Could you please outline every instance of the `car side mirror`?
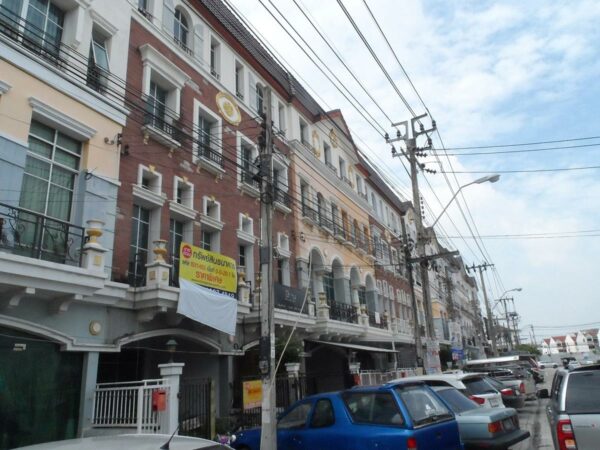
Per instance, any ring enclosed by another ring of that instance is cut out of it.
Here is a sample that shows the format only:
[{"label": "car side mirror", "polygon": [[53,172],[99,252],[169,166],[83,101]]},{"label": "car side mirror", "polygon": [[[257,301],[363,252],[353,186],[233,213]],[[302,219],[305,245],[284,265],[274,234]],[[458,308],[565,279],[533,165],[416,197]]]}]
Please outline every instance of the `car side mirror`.
[{"label": "car side mirror", "polygon": [[541,389],[539,390],[538,391],[538,398],[545,399],[550,398],[548,389]]}]

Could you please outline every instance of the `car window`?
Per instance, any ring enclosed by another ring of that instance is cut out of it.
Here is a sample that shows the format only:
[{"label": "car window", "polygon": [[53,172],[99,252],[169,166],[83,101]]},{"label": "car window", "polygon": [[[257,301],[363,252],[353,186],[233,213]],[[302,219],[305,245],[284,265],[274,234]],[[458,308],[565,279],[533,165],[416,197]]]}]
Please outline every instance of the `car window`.
[{"label": "car window", "polygon": [[564,374],[559,374],[554,381],[554,384],[552,388],[552,397],[554,400],[558,400],[562,383],[564,378]]},{"label": "car window", "polygon": [[506,388],[506,386],[501,382],[493,378],[489,377],[485,377],[484,380],[494,388],[499,391]]},{"label": "car window", "polygon": [[300,428],[305,426],[311,407],[311,403],[309,402],[299,404],[292,409],[284,416],[279,420],[278,424],[278,428],[281,429]]},{"label": "car window", "polygon": [[465,385],[469,394],[474,395],[486,394],[497,393],[496,389],[493,388],[480,377],[474,378],[468,378],[461,380]]},{"label": "car window", "polygon": [[327,427],[333,425],[335,422],[333,407],[329,399],[321,399],[316,402],[310,425],[313,428],[318,428]]},{"label": "car window", "polygon": [[391,392],[345,392],[342,396],[346,407],[351,416],[353,421],[358,423],[388,425],[402,425],[404,422],[402,415]]},{"label": "car window", "polygon": [[463,393],[454,388],[434,388],[437,394],[449,405],[451,410],[455,413],[461,413],[470,410],[479,408],[479,405],[470,399],[466,397]]},{"label": "car window", "polygon": [[589,372],[572,373],[569,378],[566,392],[565,409],[567,413],[572,414],[600,413],[600,371],[591,371]]},{"label": "car window", "polygon": [[413,421],[415,426],[433,422],[454,416],[451,413],[436,395],[423,385],[417,386],[399,386],[395,388],[404,404],[405,404]]}]

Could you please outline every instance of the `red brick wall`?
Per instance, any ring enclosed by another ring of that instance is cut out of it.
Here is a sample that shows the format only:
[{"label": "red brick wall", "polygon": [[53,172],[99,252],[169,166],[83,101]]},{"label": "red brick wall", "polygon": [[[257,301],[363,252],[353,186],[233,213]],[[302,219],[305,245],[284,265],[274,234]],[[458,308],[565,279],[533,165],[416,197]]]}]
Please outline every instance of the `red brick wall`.
[{"label": "red brick wall", "polygon": [[[133,108],[123,132],[122,148],[128,150],[121,158],[120,175],[121,187],[118,194],[118,214],[115,228],[114,279],[125,278],[128,268],[133,203],[132,188],[137,181],[138,165],[153,165],[162,176],[162,191],[169,199],[173,199],[173,178],[186,176],[194,186],[194,206],[197,211],[202,210],[202,196],[213,195],[221,204],[221,219],[225,224],[221,234],[221,253],[238,260],[238,245],[236,231],[239,224],[238,214],[246,211],[254,220],[254,235],[260,237],[260,205],[255,198],[244,195],[237,189],[236,146],[235,130],[239,130],[248,137],[254,140],[260,128],[255,120],[242,111],[242,121],[238,127],[232,126],[223,119],[221,136],[223,149],[225,175],[222,180],[215,180],[215,176],[204,170],[196,173],[196,165],[192,163],[192,142],[188,141],[170,156],[168,148],[151,139],[144,145],[142,131],[143,109]],[[199,87],[200,93],[186,84],[181,93],[181,119],[189,133],[193,122],[193,103],[196,98],[206,107],[218,114],[215,97],[219,90],[182,60],[166,46],[132,19],[129,48],[127,78],[129,88],[128,101],[141,106],[142,76],[142,65],[139,47],[147,42],[190,76],[191,80]],[[293,224],[291,215],[286,216],[275,210],[273,228],[275,237],[278,231],[285,231],[290,237]],[[161,239],[168,240],[169,224],[169,207],[166,201],[161,210]],[[193,244],[198,245],[200,240],[200,227],[194,226]],[[255,273],[259,270],[258,255],[258,245],[255,245]],[[293,260],[290,267],[292,286],[296,281]],[[278,146],[284,153],[289,150],[278,142]],[[185,170],[186,165],[193,170]]]}]

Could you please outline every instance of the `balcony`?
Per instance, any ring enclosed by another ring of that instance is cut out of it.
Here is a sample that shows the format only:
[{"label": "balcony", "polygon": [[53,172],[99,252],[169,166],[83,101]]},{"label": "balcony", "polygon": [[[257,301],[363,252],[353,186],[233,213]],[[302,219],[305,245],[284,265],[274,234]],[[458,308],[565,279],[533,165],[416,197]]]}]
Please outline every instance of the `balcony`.
[{"label": "balcony", "polygon": [[303,304],[306,293],[306,289],[300,289],[282,285],[280,284],[274,284],[275,307],[281,309],[297,313],[308,314],[308,302]]},{"label": "balcony", "polygon": [[84,228],[56,219],[20,208],[0,203],[0,250],[13,254],[80,267],[85,235]]},{"label": "balcony", "polygon": [[337,170],[336,168],[331,162],[327,161],[326,160],[325,164],[328,168],[332,170],[332,172],[336,174],[337,176]]},{"label": "balcony", "polygon": [[[387,319],[385,318],[383,314],[377,313],[372,311],[368,311],[369,326],[371,327],[383,329],[388,329]],[[377,318],[379,317],[379,323],[377,319]]]},{"label": "balcony", "polygon": [[197,157],[196,161],[199,167],[203,168],[217,177],[221,178],[225,172],[224,167],[224,162],[222,154],[214,150],[210,145],[210,143],[202,142],[197,142]]},{"label": "balcony", "polygon": [[174,119],[167,115],[164,105],[152,97],[144,96],[145,108],[144,120],[142,130],[146,138],[151,137],[158,142],[172,149],[181,147],[181,131],[173,125]]},{"label": "balcony", "polygon": [[287,214],[291,213],[292,201],[291,197],[288,192],[278,187],[274,187],[274,206],[278,209]]},{"label": "balcony", "polygon": [[241,176],[242,190],[251,195],[257,197],[260,195],[260,191],[261,185],[259,179],[257,178],[257,174],[251,171],[250,168],[245,168],[241,170]]},{"label": "balcony", "polygon": [[349,323],[358,323],[357,313],[355,308],[351,305],[334,301],[335,300],[328,300],[328,304],[330,308],[329,315],[330,319],[333,320]]},{"label": "balcony", "polygon": [[317,211],[309,206],[303,201],[302,204],[302,212],[303,220],[309,224],[312,225],[317,225],[318,221],[317,216]]}]

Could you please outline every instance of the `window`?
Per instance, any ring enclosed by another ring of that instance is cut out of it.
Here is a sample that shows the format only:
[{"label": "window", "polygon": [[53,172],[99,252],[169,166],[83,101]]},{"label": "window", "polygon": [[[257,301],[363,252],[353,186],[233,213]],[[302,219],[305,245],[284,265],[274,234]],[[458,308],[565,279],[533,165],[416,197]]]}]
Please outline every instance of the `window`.
[{"label": "window", "polygon": [[331,272],[324,272],[323,275],[323,289],[325,293],[328,300],[334,300],[334,288],[333,273]]},{"label": "window", "polygon": [[[56,58],[59,54],[64,22],[64,12],[48,0],[31,0],[27,3],[27,11],[24,35],[24,43],[33,50],[38,51]],[[22,3],[13,1],[11,2],[3,2],[3,5],[9,3],[8,9],[16,12],[19,7]],[[12,2],[13,7],[9,6]]]},{"label": "window", "polygon": [[360,286],[358,289],[358,293],[359,301],[360,305],[362,305],[366,306],[366,287],[364,286]]},{"label": "window", "polygon": [[168,132],[170,127],[166,119],[166,112],[167,90],[162,87],[155,82],[151,80],[149,94],[147,102],[145,124],[150,125],[163,131]]},{"label": "window", "polygon": [[331,426],[335,423],[335,418],[334,414],[333,407],[329,399],[321,399],[316,402],[310,425],[313,428],[319,428]]},{"label": "window", "polygon": [[326,210],[325,201],[321,193],[320,195],[320,192],[317,196],[317,213],[319,225],[324,226],[328,225],[327,224],[326,215]]},{"label": "window", "polygon": [[325,164],[329,167],[335,170],[335,169],[332,164],[331,155],[331,148],[328,144],[324,142],[323,144]]},{"label": "window", "polygon": [[134,204],[132,216],[132,225],[130,245],[129,280],[129,284],[136,286],[141,286],[145,277],[145,266],[148,260],[148,251],[150,219],[150,210]]},{"label": "window", "polygon": [[372,191],[371,194],[371,203],[373,208],[376,215],[378,215],[378,211],[376,198],[374,193]]},{"label": "window", "polygon": [[240,267],[245,267],[246,265],[246,247],[241,245],[237,248],[239,249],[238,259],[238,263]]},{"label": "window", "polygon": [[423,423],[435,422],[448,419],[453,417],[453,415],[436,396],[434,393],[430,392],[426,386],[410,386],[402,387],[400,386],[395,388],[403,402],[406,406],[415,426],[418,426]]},{"label": "window", "polygon": [[308,131],[308,126],[306,122],[304,120],[300,119],[299,123],[301,143],[307,146],[309,146]]},{"label": "window", "polygon": [[211,73],[218,81],[220,78],[220,43],[215,39],[211,37],[210,50],[210,65]]},{"label": "window", "polygon": [[286,120],[285,109],[285,105],[281,103],[278,103],[278,110],[279,126],[279,130],[282,135],[285,135],[286,131]]},{"label": "window", "polygon": [[184,179],[178,177],[174,177],[174,198],[175,202],[184,206],[188,208],[193,209],[193,184]]},{"label": "window", "polygon": [[356,173],[355,179],[356,183],[356,187],[358,194],[360,194],[362,196],[364,195],[363,184],[363,179],[357,174]]},{"label": "window", "polygon": [[383,392],[379,393],[373,392],[347,392],[341,395],[353,421],[357,423],[388,425],[403,425],[403,418],[394,398],[390,392]]},{"label": "window", "polygon": [[109,60],[107,48],[107,39],[98,32],[95,29],[92,33],[92,37],[88,61],[87,85],[99,92],[104,92],[107,86],[109,70]]},{"label": "window", "polygon": [[291,410],[284,416],[280,419],[277,425],[277,429],[284,429],[303,428],[306,424],[311,407],[311,403],[306,402],[298,405]]},{"label": "window", "polygon": [[307,183],[302,180],[301,179],[300,185],[301,203],[303,216],[308,216],[309,203],[308,196],[309,188]]},{"label": "window", "polygon": [[[235,78],[236,96],[242,100],[244,99],[244,66],[236,60],[235,67]],[[212,62],[212,57],[211,60]]]},{"label": "window", "polygon": [[260,83],[256,83],[255,89],[256,95],[256,109],[259,114],[262,114],[264,109],[263,99],[264,97],[264,91],[263,87]]},{"label": "window", "polygon": [[169,246],[170,260],[172,265],[171,272],[171,284],[178,286],[180,253],[180,246],[183,241],[184,227],[184,223],[170,218],[169,237]]},{"label": "window", "polygon": [[188,38],[189,30],[188,26],[188,22],[182,10],[178,8],[174,12],[174,27],[173,31],[174,37],[175,42],[181,46],[185,50],[189,52]]},{"label": "window", "polygon": [[213,233],[206,231],[203,230],[201,234],[201,247],[205,250],[211,251],[212,249],[212,245]]},{"label": "window", "polygon": [[218,144],[216,137],[218,125],[216,120],[201,111],[198,114],[198,120],[197,124],[198,128],[198,156],[208,160],[222,167],[222,155],[214,149]]},{"label": "window", "polygon": [[33,120],[30,127],[29,143],[20,201],[21,207],[61,220],[67,221],[71,220],[71,209],[76,176],[79,168],[81,153],[81,143],[58,131]]},{"label": "window", "polygon": [[[472,400],[468,398],[462,393],[458,390],[454,388],[446,387],[441,388],[433,388],[440,397],[451,407],[452,411],[458,414],[471,410],[479,408],[479,405]],[[504,389],[504,386],[499,382],[498,390]]]},{"label": "window", "polygon": [[256,148],[253,145],[249,144],[242,139],[240,139],[240,148],[241,170],[241,182],[251,186],[256,189],[260,188],[259,180],[254,178],[259,171],[254,162],[258,155]]},{"label": "window", "polygon": [[340,157],[339,158],[338,162],[339,164],[339,174],[340,178],[346,178],[346,163],[344,159]]}]

